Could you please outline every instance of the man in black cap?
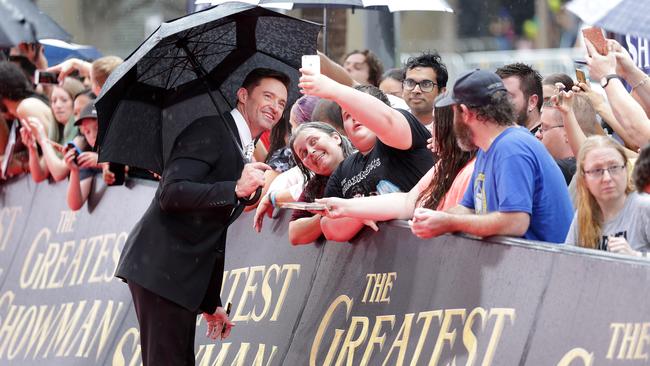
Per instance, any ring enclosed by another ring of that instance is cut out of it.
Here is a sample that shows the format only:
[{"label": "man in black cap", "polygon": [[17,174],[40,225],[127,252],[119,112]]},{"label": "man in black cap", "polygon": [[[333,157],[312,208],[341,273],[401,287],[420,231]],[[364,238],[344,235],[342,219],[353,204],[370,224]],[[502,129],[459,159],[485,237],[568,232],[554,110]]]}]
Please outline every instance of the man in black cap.
[{"label": "man in black cap", "polygon": [[411,225],[414,234],[424,238],[460,231],[483,237],[497,235],[517,236],[532,240],[563,243],[573,216],[573,211],[564,179],[557,165],[542,144],[524,128],[516,126],[513,108],[502,80],[495,73],[482,70],[474,70],[465,73],[458,78],[451,93],[436,103],[437,107],[453,105],[454,113],[454,129],[460,147],[467,150],[479,148],[472,177],[461,203],[447,212],[442,212],[419,208],[415,211]]}]

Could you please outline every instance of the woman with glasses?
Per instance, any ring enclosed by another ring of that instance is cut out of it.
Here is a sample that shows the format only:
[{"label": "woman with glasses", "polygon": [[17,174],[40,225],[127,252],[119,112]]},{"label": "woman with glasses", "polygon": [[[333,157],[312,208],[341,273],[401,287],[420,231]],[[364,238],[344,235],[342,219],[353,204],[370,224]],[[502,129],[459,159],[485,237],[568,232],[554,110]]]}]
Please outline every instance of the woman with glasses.
[{"label": "woman with glasses", "polygon": [[635,256],[645,256],[650,245],[650,196],[632,192],[628,172],[628,164],[623,147],[607,136],[592,136],[586,139],[578,154],[577,163],[577,183],[578,199],[577,210],[565,242],[573,245]]}]

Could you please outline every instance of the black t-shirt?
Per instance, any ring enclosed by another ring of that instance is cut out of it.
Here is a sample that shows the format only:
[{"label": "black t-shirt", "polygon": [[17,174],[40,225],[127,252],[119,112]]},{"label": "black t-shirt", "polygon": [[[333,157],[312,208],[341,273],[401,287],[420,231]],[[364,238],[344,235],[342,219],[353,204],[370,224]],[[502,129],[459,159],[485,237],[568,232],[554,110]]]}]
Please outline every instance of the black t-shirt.
[{"label": "black t-shirt", "polygon": [[566,159],[557,159],[555,160],[559,167],[565,179],[567,186],[569,185],[576,171],[576,157],[571,157]]},{"label": "black t-shirt", "polygon": [[431,136],[430,132],[410,113],[404,110],[396,109],[404,115],[410,126],[412,135],[412,146],[406,150],[397,149],[386,145],[378,139],[373,149],[366,155],[356,152],[344,160],[333,173],[328,181],[324,197],[336,197],[349,198],[382,194],[397,191],[408,192],[435,163],[432,152],[427,147],[427,141]]}]

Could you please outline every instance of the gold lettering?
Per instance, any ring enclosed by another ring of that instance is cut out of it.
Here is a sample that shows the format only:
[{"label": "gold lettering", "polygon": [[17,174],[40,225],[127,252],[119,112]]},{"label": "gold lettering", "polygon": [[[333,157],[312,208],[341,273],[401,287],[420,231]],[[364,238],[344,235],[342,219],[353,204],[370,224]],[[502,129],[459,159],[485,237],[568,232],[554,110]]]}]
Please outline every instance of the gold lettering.
[{"label": "gold lettering", "polygon": [[[68,356],[79,338],[82,338],[80,343],[75,357],[84,357],[84,349],[87,347],[88,339],[94,326],[95,321],[101,304],[101,300],[95,300],[92,305],[87,314],[80,327],[76,332],[76,335],[73,339],[65,355]],[[86,355],[87,358],[87,352]]]},{"label": "gold lettering", "polygon": [[[264,364],[264,357],[266,345],[264,344],[259,344],[257,353],[252,363],[253,366],[263,366]],[[266,363],[266,366],[270,365],[274,357],[277,352],[277,347],[273,345],[268,359]]]},{"label": "gold lettering", "polygon": [[465,309],[449,309],[445,311],[445,315],[443,319],[436,343],[435,344],[430,361],[429,362],[429,366],[437,365],[440,358],[445,341],[449,342],[449,347],[452,348],[454,344],[456,336],[456,328],[451,333],[449,329],[453,321],[453,316],[459,316],[463,323],[465,318],[466,313]]},{"label": "gold lettering", "polygon": [[[415,313],[407,313],[405,317],[401,327],[382,365],[383,366],[387,365],[388,361],[389,361],[393,351],[395,348],[399,348],[398,358],[395,364],[398,365],[403,365],[405,356],[409,341],[411,327]],[[419,358],[419,353],[415,356]]]},{"label": "gold lettering", "polygon": [[389,272],[391,273],[387,273],[386,283],[383,289],[383,291],[380,299],[379,302],[383,302],[390,303],[390,293],[393,287],[394,281],[397,277],[397,273],[395,272]]},{"label": "gold lettering", "polygon": [[67,263],[68,259],[68,251],[75,246],[75,241],[65,241],[62,246],[61,252],[50,276],[50,280],[47,286],[48,289],[62,288],[64,283],[64,278],[61,278],[59,282],[56,280],[60,270],[61,266]]},{"label": "gold lettering", "polygon": [[316,366],[316,361],[321,343],[323,339],[324,334],[328,327],[332,318],[334,313],[339,305],[343,304],[345,306],[346,316],[346,320],[348,319],[353,303],[352,299],[345,295],[341,295],[332,302],[327,310],[324,315],[320,323],[314,338],[310,352],[310,366]]},{"label": "gold lettering", "polygon": [[235,277],[231,288],[227,299],[226,303],[231,303],[235,292],[238,286],[239,281],[242,274],[247,275],[248,273],[248,268],[246,267],[244,268],[234,269],[230,271],[230,277]]},{"label": "gold lettering", "polygon": [[294,271],[298,277],[299,275],[301,266],[298,264],[286,264],[282,266],[283,272],[286,271],[285,279],[272,316],[270,321],[277,321],[279,315],[284,303],[285,299],[287,295],[289,286],[293,278]]},{"label": "gold lettering", "polygon": [[411,366],[417,366],[419,357],[422,351],[424,344],[426,338],[431,324],[431,321],[434,316],[438,318],[439,325],[440,324],[443,312],[442,310],[437,310],[433,311],[420,312],[416,322],[420,322],[420,319],[424,319],[423,327],[414,352],[414,356],[411,361]]},{"label": "gold lettering", "polygon": [[[368,334],[369,320],[367,317],[353,316],[340,352],[336,362],[336,366],[341,366],[346,358],[347,356],[347,361],[346,365],[350,366],[354,365],[354,352],[365,340]],[[357,338],[353,340],[356,331],[359,324],[363,325],[362,326],[360,333]]]},{"label": "gold lettering", "polygon": [[[3,359],[4,352],[15,331],[17,324],[25,310],[25,306],[15,306],[11,305],[7,314],[6,314],[0,327],[0,359]],[[13,301],[13,298],[10,300]]]},{"label": "gold lettering", "polygon": [[[21,351],[28,339],[28,335],[32,330],[34,324],[36,312],[37,310],[36,306],[30,306],[25,313],[25,314],[18,317],[19,319],[16,326],[13,330],[13,337],[12,337],[7,350],[7,359],[12,360]],[[16,343],[20,337],[20,340],[16,346]],[[25,326],[25,323],[28,321],[30,322]],[[21,308],[25,308],[22,305]]]},{"label": "gold lettering", "polygon": [[[619,351],[617,358],[619,359],[632,358],[633,353],[636,342],[641,330],[640,324],[627,323],[625,327],[625,332],[624,332]],[[627,355],[625,354],[627,350]]]},{"label": "gold lettering", "polygon": [[269,283],[271,273],[275,272],[275,283],[277,284],[279,280],[281,269],[279,265],[273,263],[266,272],[263,279],[261,292],[264,302],[264,306],[261,313],[259,315],[255,313],[255,307],[254,307],[251,315],[251,319],[256,322],[258,322],[264,318],[268,312],[270,308],[272,301],[272,291],[271,287]]},{"label": "gold lettering", "polygon": [[611,339],[606,358],[609,359],[613,359],[615,350],[618,343],[618,338],[620,333],[624,330],[626,324],[622,323],[613,323],[609,325],[611,330],[612,330],[612,334]]},{"label": "gold lettering", "polygon": [[60,219],[57,228],[57,233],[66,233],[73,232],[73,225],[76,220],[76,216],[77,212],[73,211],[61,211],[60,215]]},{"label": "gold lettering", "polygon": [[514,324],[515,316],[515,310],[511,308],[492,308],[489,313],[488,317],[492,317],[493,314],[497,317],[495,323],[493,331],[491,335],[483,361],[481,366],[486,366],[491,365],[492,360],[496,351],[496,348],[502,333],[505,322],[505,318],[506,316],[510,318],[512,324]]},{"label": "gold lettering", "polygon": [[50,268],[55,262],[58,255],[60,251],[60,243],[53,242],[48,245],[44,258],[43,262],[38,273],[34,282],[33,289],[46,289],[47,287],[48,275]]},{"label": "gold lettering", "polygon": [[[35,322],[34,331],[31,335],[25,354],[27,356],[34,346],[36,346],[33,352],[32,358],[35,359],[37,354],[38,354],[45,343],[45,341],[49,339],[53,324],[52,317],[54,313],[54,307],[49,307],[45,305],[42,305]],[[47,312],[47,316],[45,316],[46,310]]]},{"label": "gold lettering", "polygon": [[396,317],[393,315],[384,315],[382,316],[377,316],[376,320],[370,335],[366,349],[362,358],[361,365],[368,365],[371,356],[374,349],[374,345],[377,344],[379,345],[379,350],[382,351],[386,336],[385,333],[381,333],[382,323],[385,322],[390,322],[391,326],[391,330],[393,329]]},{"label": "gold lettering", "polygon": [[482,332],[485,328],[487,320],[487,313],[482,307],[477,307],[470,312],[465,323],[463,331],[463,343],[468,352],[468,356],[466,364],[468,366],[473,365],[476,359],[478,346],[477,345],[477,336],[473,333],[472,328],[476,317],[480,316],[481,321],[480,325],[480,329]]},{"label": "gold lettering", "polygon": [[[96,327],[96,331],[92,339],[91,344],[94,344],[99,336],[99,342],[96,357],[97,361],[103,350],[106,345],[113,330],[117,324],[117,321],[124,305],[122,302],[118,302],[117,308],[113,317],[113,313],[114,301],[110,299],[101,319]],[[89,348],[86,355],[87,358],[90,347]]]},{"label": "gold lettering", "polygon": [[257,285],[255,282],[255,276],[257,272],[263,274],[265,270],[265,266],[253,266],[255,267],[250,267],[245,286],[242,294],[234,317],[233,318],[233,322],[244,321],[248,322],[250,318],[250,311],[243,315],[243,313],[249,294],[252,299],[254,297],[257,290]]},{"label": "gold lettering", "polygon": [[112,361],[112,366],[123,366],[127,365],[127,361],[124,355],[124,349],[129,344],[130,348],[126,350],[131,356],[129,366],[134,366],[138,364],[141,353],[139,338],[139,330],[133,327],[128,329],[120,339],[113,354]]},{"label": "gold lettering", "polygon": [[102,273],[98,273],[98,271],[102,266],[104,259],[108,257],[109,253],[109,248],[107,247],[109,239],[115,240],[117,234],[107,234],[99,237],[102,239],[99,251],[97,256],[90,276],[87,283],[100,283],[106,276]]},{"label": "gold lettering", "polygon": [[49,229],[44,228],[37,234],[28,251],[24,260],[19,280],[19,284],[22,289],[28,288],[30,286],[35,283],[35,278],[38,270],[43,260],[43,255],[40,253],[36,254],[34,262],[32,262],[39,243],[42,239],[45,243],[49,242],[50,236],[51,235]]},{"label": "gold lettering", "polygon": [[588,352],[582,348],[575,348],[570,351],[558,362],[557,366],[578,366],[572,362],[575,360],[581,360],[584,362],[584,366],[591,366],[593,363],[593,353]]},{"label": "gold lettering", "polygon": [[[47,357],[47,356],[52,348],[58,349],[56,356],[61,357],[66,355],[65,350],[69,347],[70,339],[73,335],[74,330],[85,307],[86,301],[82,300],[76,308],[75,312],[71,314],[74,303],[67,303],[63,304],[59,313],[57,316],[58,322],[57,327],[49,345],[43,357]],[[62,316],[59,319],[58,315]]]},{"label": "gold lettering", "polygon": [[[1,237],[0,246],[0,251],[4,251],[10,238],[14,228],[16,219],[18,214],[22,212],[22,207],[4,207],[0,212],[0,239]],[[4,221],[5,216],[9,218],[7,226],[4,225],[5,219]]]},{"label": "gold lettering", "polygon": [[233,361],[230,366],[244,366],[247,355],[250,348],[250,343],[246,342],[242,342],[238,351],[238,352],[233,360]]},{"label": "gold lettering", "polygon": [[370,274],[366,274],[366,286],[363,297],[362,298],[362,303],[366,303],[369,290],[372,286],[371,286],[375,279],[377,275],[376,274],[372,274],[368,273]]},{"label": "gold lettering", "polygon": [[643,323],[641,332],[634,356],[635,359],[641,359],[648,360],[648,353],[644,352],[644,348],[645,344],[650,342],[650,336],[649,332],[650,328],[650,323]]}]

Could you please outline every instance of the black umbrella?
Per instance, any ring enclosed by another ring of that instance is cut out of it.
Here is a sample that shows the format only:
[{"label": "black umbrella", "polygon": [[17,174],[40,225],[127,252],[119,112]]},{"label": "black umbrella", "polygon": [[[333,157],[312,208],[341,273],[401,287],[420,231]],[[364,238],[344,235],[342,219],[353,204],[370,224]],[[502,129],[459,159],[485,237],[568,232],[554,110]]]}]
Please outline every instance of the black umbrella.
[{"label": "black umbrella", "polygon": [[68,33],[51,18],[37,7],[32,1],[22,0],[0,0],[0,42],[0,48],[6,48],[14,46],[22,42],[33,43],[41,39],[57,39],[67,41],[71,40],[72,36]]},{"label": "black umbrella", "polygon": [[245,76],[254,68],[265,67],[285,72],[291,77],[293,86],[290,91],[289,103],[297,98],[297,83],[302,54],[316,54],[316,40],[321,25],[297,19],[265,9],[243,4],[232,3],[204,10],[163,24],[110,75],[96,103],[99,122],[98,142],[100,160],[120,163],[161,173],[176,138],[189,123],[202,116],[218,114],[228,111],[236,105],[236,92]]}]

